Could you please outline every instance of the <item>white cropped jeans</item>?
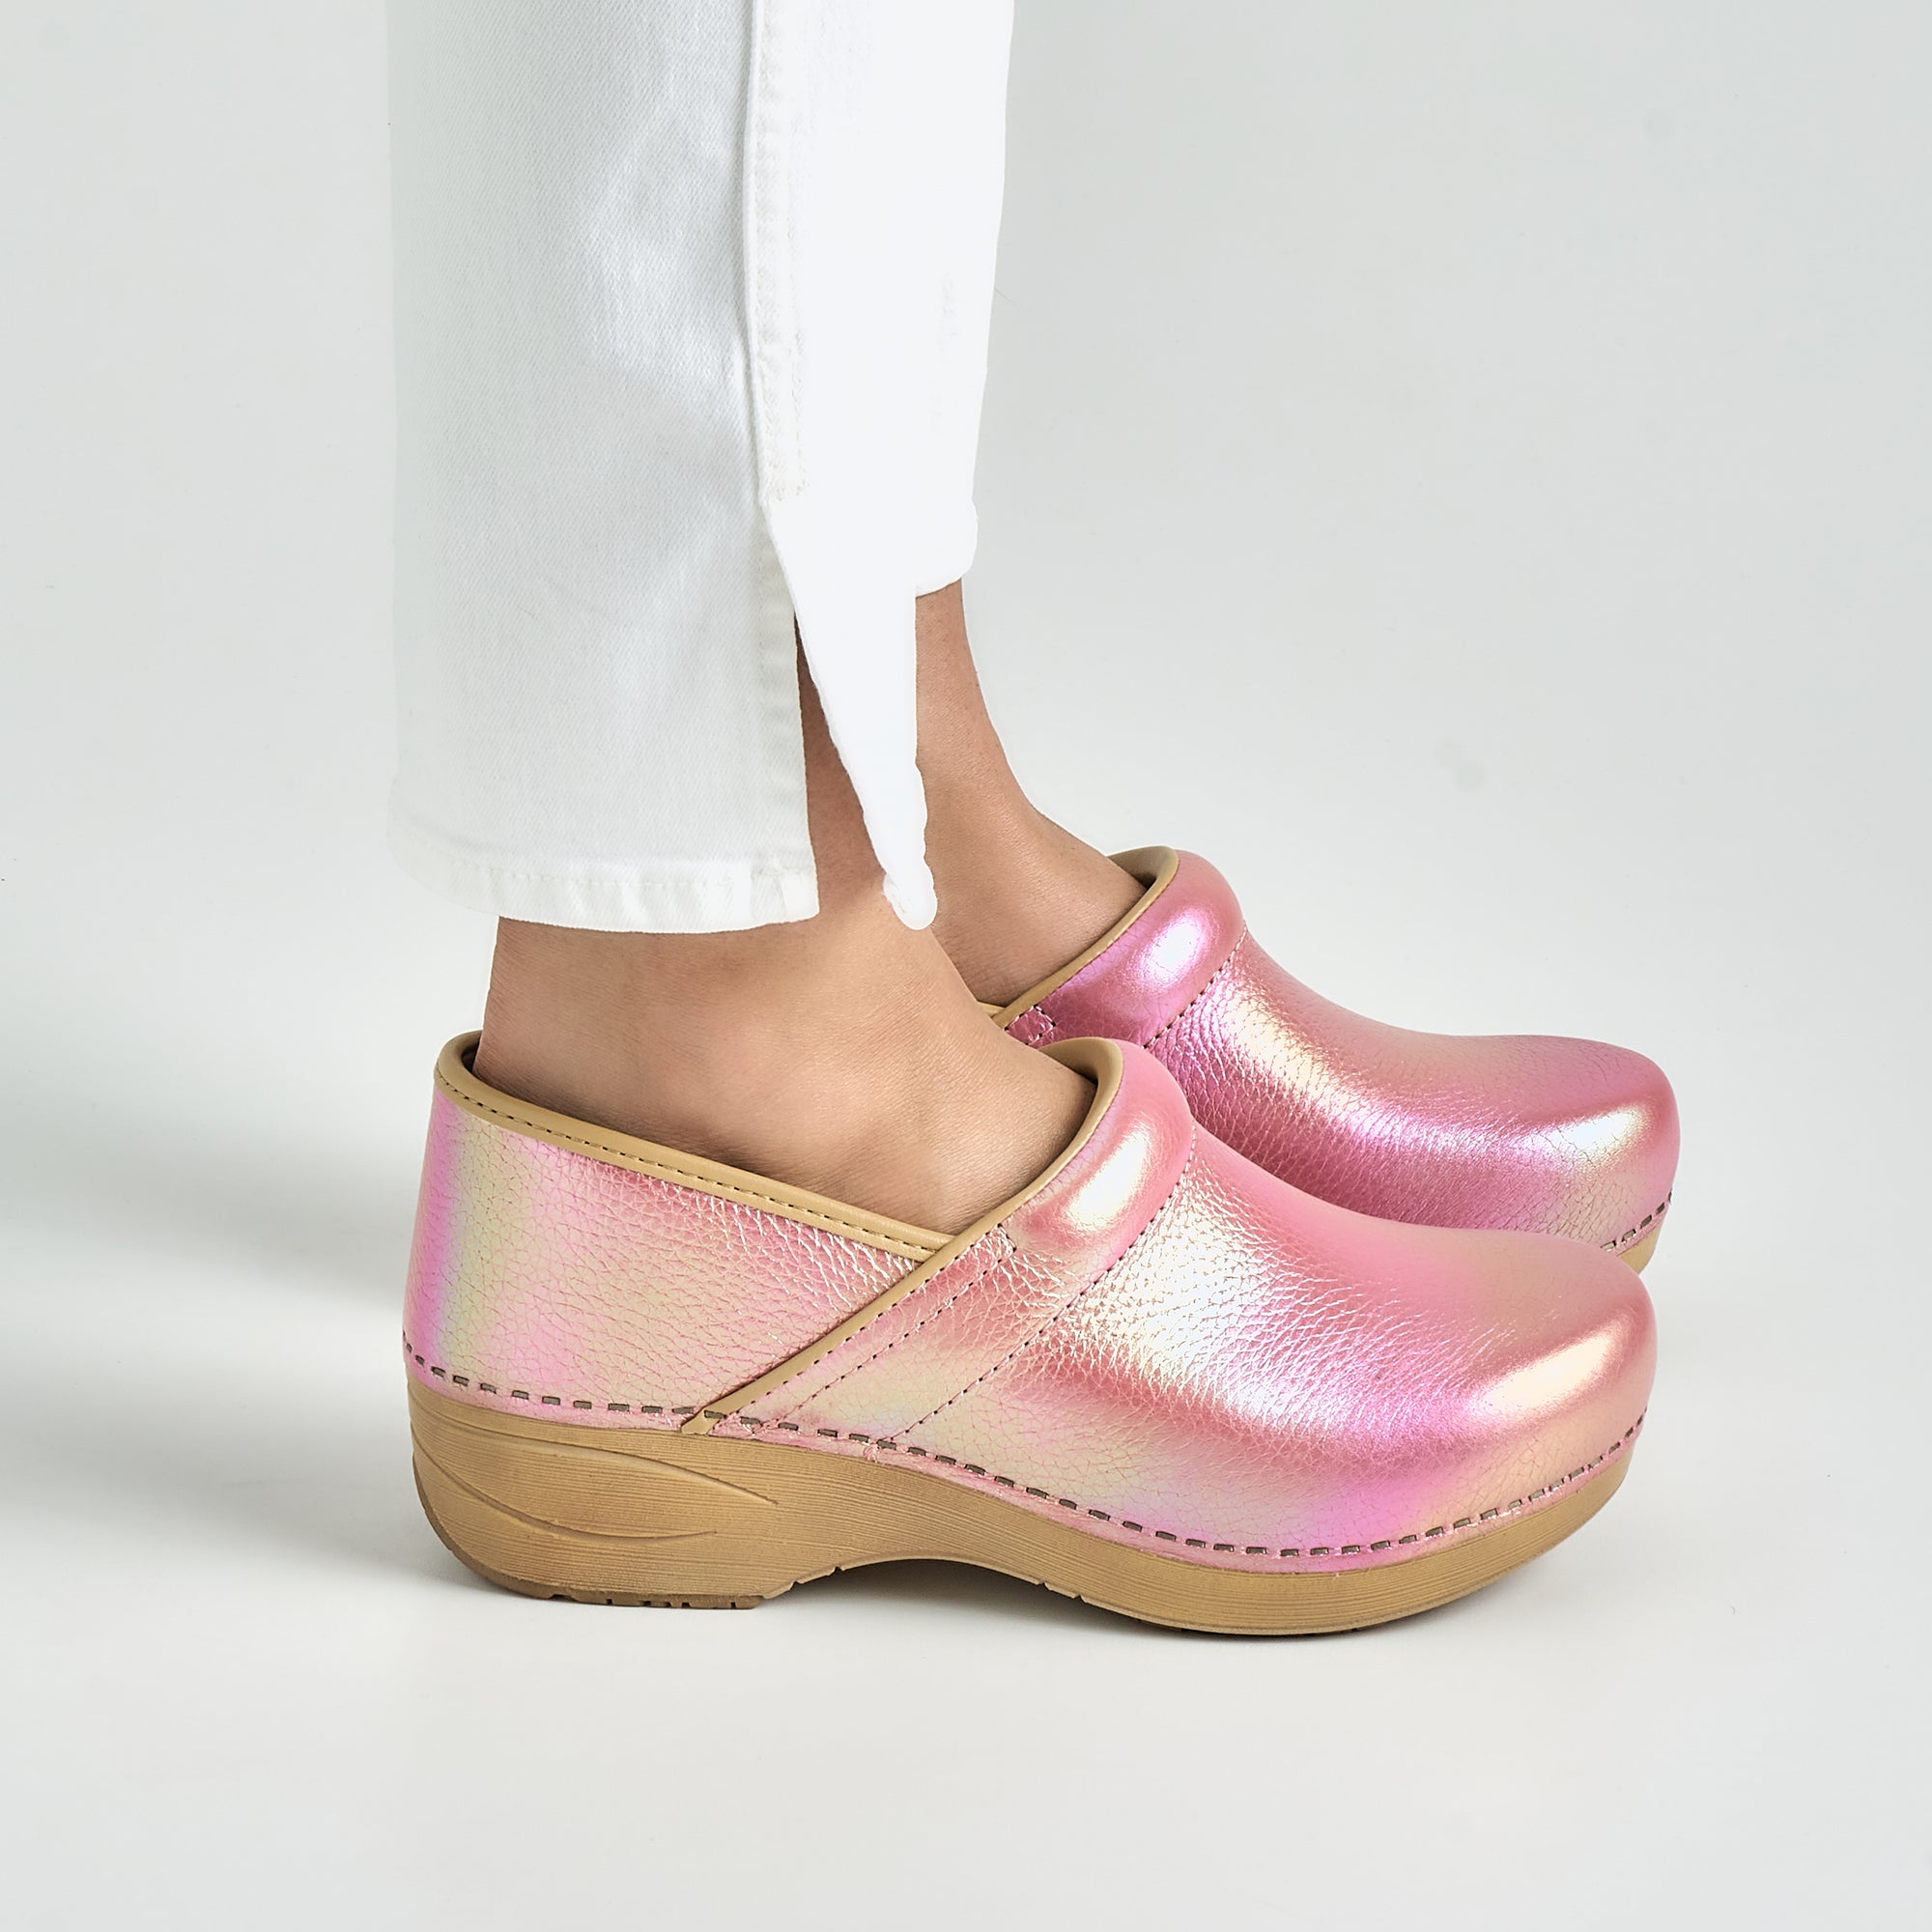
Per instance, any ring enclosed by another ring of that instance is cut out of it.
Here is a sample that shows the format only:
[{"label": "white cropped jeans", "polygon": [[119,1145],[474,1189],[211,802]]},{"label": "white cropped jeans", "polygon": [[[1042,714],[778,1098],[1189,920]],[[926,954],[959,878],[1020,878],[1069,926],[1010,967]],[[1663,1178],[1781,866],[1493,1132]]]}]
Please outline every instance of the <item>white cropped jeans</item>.
[{"label": "white cropped jeans", "polygon": [[390,0],[398,357],[397,620],[401,728],[392,842],[412,874],[464,905],[534,922],[622,930],[724,930],[810,916],[817,906],[805,793],[793,622],[899,915],[915,925],[934,916],[915,740],[914,597],[958,579],[975,551],[972,489],[1001,192],[1009,0]]}]

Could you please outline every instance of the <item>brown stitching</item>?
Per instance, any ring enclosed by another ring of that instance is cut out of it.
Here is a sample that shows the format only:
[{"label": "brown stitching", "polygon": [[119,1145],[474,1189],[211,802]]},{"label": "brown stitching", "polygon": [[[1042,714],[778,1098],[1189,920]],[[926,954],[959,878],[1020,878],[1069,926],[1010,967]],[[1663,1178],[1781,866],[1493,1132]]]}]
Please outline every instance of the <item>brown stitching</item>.
[{"label": "brown stitching", "polygon": [[[1119,1526],[1128,1532],[1192,1548],[1288,1559],[1369,1553],[1429,1541],[1517,1512],[1589,1474],[1626,1447],[1646,1419],[1640,1416],[1618,1440],[1584,1464],[1509,1502],[1417,1532],[1365,1542],[1286,1548],[1208,1540],[1159,1528],[1149,1531],[1141,1522],[1119,1518]],[[864,1435],[821,1427],[815,1433],[820,1436],[922,1457],[1027,1495],[1076,1512],[1083,1508],[1075,1499],[1055,1496],[1046,1490],[940,1453],[883,1439],[875,1441]],[[1117,1520],[1105,1511],[1089,1507],[1084,1514],[1102,1522]]]},{"label": "brown stitching", "polygon": [[1142,1044],[1149,1049],[1176,1026],[1212,988],[1217,981],[1232,966],[1250,935],[1245,923],[1227,956],[1215,970],[1197,994],[1176,1014]]},{"label": "brown stitching", "polygon": [[[539,1406],[570,1406],[578,1410],[592,1410],[599,1406],[595,1400],[583,1398],[566,1398],[553,1394],[532,1395],[527,1388],[512,1387],[506,1392],[510,1399],[526,1402],[535,1401]],[[453,1387],[470,1388],[471,1378],[426,1362],[424,1357],[414,1350],[406,1334],[403,1341],[406,1354],[434,1377],[446,1378]],[[630,1402],[609,1401],[602,1405],[609,1412],[631,1413],[633,1406]],[[664,1405],[639,1403],[636,1406],[639,1413],[656,1415],[668,1412]],[[496,1383],[478,1379],[473,1384],[478,1392],[496,1395],[502,1393]],[[670,1408],[669,1413],[686,1415],[696,1412],[692,1407]]]},{"label": "brown stitching", "polygon": [[[820,1400],[846,1379],[892,1350],[948,1310],[973,1287],[983,1281],[997,1260],[1011,1260],[1019,1253],[1003,1227],[996,1227],[981,1240],[989,1240],[996,1236],[1005,1247],[1005,1255],[996,1257],[990,1253],[981,1257],[980,1266],[951,1293],[946,1300],[930,1310],[915,1324],[830,1381],[803,1396],[787,1399],[793,1411]],[[900,1301],[884,1310],[869,1322],[801,1369],[791,1381],[801,1379],[847,1344],[856,1342],[869,1330],[903,1309],[907,1302],[940,1280],[936,1276]],[[789,1383],[782,1383],[767,1393],[767,1398],[781,1397]],[[939,1273],[944,1274],[967,1257],[962,1255]],[[974,1243],[975,1250],[982,1243]]]},{"label": "brown stitching", "polygon": [[[1199,991],[1185,1006],[1146,1040],[1137,1042],[1148,1049],[1182,1019],[1185,1015],[1211,988],[1224,973],[1231,967],[1241,948],[1250,936],[1248,928],[1244,925],[1232,946],[1228,954]],[[1009,1026],[1016,1025],[1019,1019],[1037,1012],[1049,1032],[1058,1031],[1058,1022],[1048,1009],[1047,1002],[1073,984],[1073,980],[1069,980],[1046,999],[1028,1009]],[[1039,1044],[1037,1040],[1032,1044]]]},{"label": "brown stitching", "polygon": [[1089,1282],[1001,1360],[935,1408],[895,1433],[907,1435],[927,1424],[978,1386],[1002,1371],[1022,1352],[1065,1319],[1082,1299],[1107,1280],[1137,1249],[1166,1212],[1192,1165],[1199,1129],[1190,1132],[1189,1151],[1166,1197],[1115,1263]]},{"label": "brown stitching", "polygon": [[[896,1292],[893,1289],[883,1290],[882,1294],[891,1296],[888,1306],[881,1310],[879,1314],[862,1325],[854,1334],[863,1334],[873,1325],[873,1321],[882,1321],[913,1296],[923,1292],[937,1275],[959,1261],[964,1253],[971,1252],[970,1247],[954,1255],[934,1271],[934,1275],[925,1282],[908,1290],[903,1289],[903,1283],[911,1277],[901,1277],[901,1283],[895,1286],[904,1292]],[[781,1388],[788,1386],[799,1378],[805,1376],[830,1358],[853,1337],[836,1338],[836,1329],[830,1337],[821,1337],[818,1345],[812,1345],[810,1358],[800,1362],[784,1381],[776,1385]],[[1059,1193],[1070,1189],[1074,1184],[1072,1164],[1070,1160],[1051,1180],[1040,1186],[1021,1204],[1021,1208],[1036,1208],[1055,1198]],[[755,1387],[760,1378],[754,1378],[753,1383],[746,1384],[735,1394],[744,1395],[746,1400],[763,1400],[763,1396],[749,1395],[745,1392]],[[1060,1312],[1064,1314],[1097,1282],[1088,1283]],[[1175,1188],[1179,1186],[1180,1178],[1184,1175],[1191,1160],[1194,1142],[1191,1135],[1188,1159],[1182,1163],[1180,1174],[1176,1177]],[[1147,1233],[1147,1226],[1151,1225],[1151,1215],[1148,1224],[1144,1225],[1129,1245],[1129,1252]],[[1012,1244],[1002,1224],[988,1233],[998,1233],[1010,1248]],[[734,1392],[728,1392],[719,1400],[730,1399]],[[777,1373],[777,1369],[785,1365],[780,1364],[766,1374]],[[1171,1187],[1168,1199],[1172,1198],[1175,1189]],[[926,1259],[930,1262],[936,1258],[929,1255]],[[911,1427],[919,1427],[922,1423],[916,1422]],[[929,1415],[920,1421],[931,1420]],[[1094,1124],[1096,1129],[1099,1124],[1096,1121]],[[771,1390],[767,1389],[764,1394],[771,1394]],[[1168,1204],[1163,1200],[1162,1208]],[[856,1314],[848,1319],[856,1319]],[[1064,1154],[1062,1159],[1068,1159]],[[1104,1279],[1104,1276],[1095,1279]]]},{"label": "brown stitching", "polygon": [[[1179,1023],[1231,967],[1252,933],[1244,924],[1228,955],[1191,1000],[1141,1044],[1149,1049]],[[1604,1251],[1617,1253],[1661,1222],[1674,1200],[1674,1188],[1651,1212],[1619,1236],[1601,1244]],[[1043,1001],[1015,1017],[1013,1025],[1028,1014],[1037,1013],[1049,1032],[1056,1031],[1058,1023]]]},{"label": "brown stitching", "polygon": [[1657,1208],[1634,1226],[1627,1230],[1620,1236],[1601,1245],[1605,1251],[1616,1253],[1633,1241],[1646,1230],[1659,1224],[1670,1207],[1674,1197],[1674,1188]]},{"label": "brown stitching", "polygon": [[[789,1218],[803,1218],[810,1225],[846,1230],[864,1238],[867,1245],[877,1245],[882,1239],[927,1259],[940,1250],[897,1237],[884,1236],[879,1230],[824,1213],[781,1196],[761,1193],[654,1160],[626,1150],[546,1127],[541,1132],[548,1138],[616,1157],[629,1167],[706,1191],[724,1194],[784,1210]],[[466,1109],[479,1109],[510,1124],[530,1130],[537,1124],[528,1119],[492,1106],[459,1091],[439,1069],[436,1082],[451,1098]]]},{"label": "brown stitching", "polygon": [[[1642,1414],[1624,1433],[1620,1438],[1589,1462],[1507,1503],[1416,1532],[1367,1543],[1352,1543],[1340,1546],[1309,1546],[1305,1551],[1299,1548],[1282,1548],[1278,1553],[1282,1558],[1312,1557],[1338,1554],[1350,1555],[1406,1546],[1439,1537],[1522,1510],[1528,1503],[1541,1500],[1596,1469],[1634,1438],[1646,1417]],[[1051,1492],[1033,1485],[1021,1485],[1016,1478],[989,1472],[983,1467],[935,1451],[887,1438],[874,1439],[867,1434],[821,1427],[812,1432],[819,1437],[854,1443],[867,1449],[902,1453],[928,1460],[986,1479],[999,1486],[1017,1491],[1040,1501],[1053,1501],[1061,1508],[1080,1512],[1083,1507],[1075,1498],[1054,1497]],[[1151,1534],[1158,1540],[1181,1543],[1190,1548],[1210,1548],[1217,1551],[1232,1551],[1239,1548],[1247,1556],[1267,1555],[1271,1547],[1208,1541],[1160,1529],[1148,1532],[1140,1522],[1120,1519],[1120,1527],[1134,1534]],[[766,1422],[742,1416],[722,1418],[753,1429],[762,1429]],[[1084,1514],[1102,1522],[1116,1520],[1106,1511],[1087,1506]],[[801,1426],[794,1422],[781,1421],[771,1425],[781,1430],[800,1434]],[[528,1391],[513,1388],[508,1393],[514,1399],[529,1401]],[[658,1405],[639,1405],[642,1413],[663,1413]],[[629,1411],[629,1404],[609,1403],[606,1407],[617,1411]],[[494,1394],[498,1392],[492,1383],[478,1382],[478,1390]],[[407,1337],[403,1338],[405,1350],[420,1364],[424,1358],[413,1353]],[[579,1399],[571,1405],[579,1409],[595,1406],[592,1403]],[[555,1405],[561,1400],[554,1395],[539,1398],[543,1403]],[[669,1412],[686,1414],[696,1412],[689,1407]],[[1102,1274],[1090,1287],[1106,1278]]]}]

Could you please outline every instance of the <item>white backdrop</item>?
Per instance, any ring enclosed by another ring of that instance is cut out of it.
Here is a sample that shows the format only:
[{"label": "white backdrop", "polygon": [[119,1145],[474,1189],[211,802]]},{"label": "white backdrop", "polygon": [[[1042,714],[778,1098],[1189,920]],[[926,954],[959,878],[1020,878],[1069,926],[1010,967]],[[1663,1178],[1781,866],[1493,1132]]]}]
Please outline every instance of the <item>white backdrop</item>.
[{"label": "white backdrop", "polygon": [[1916,0],[1306,4],[1023,0],[973,616],[996,712],[1043,805],[1102,843],[1182,842],[1213,855],[1290,970],[1355,1007],[1421,1027],[1578,1031],[1649,1050],[1679,1083],[1688,1151],[1653,1284],[1664,1360],[1645,1446],[1616,1505],[1561,1552],[1459,1606],[1363,1636],[1269,1644],[1159,1634],[997,1579],[926,1568],[829,1580],[745,1617],[588,1610],[493,1594],[435,1544],[411,1493],[394,1324],[430,1056],[481,1009],[485,923],[423,897],[386,861],[389,329],[381,9],[375,0],[13,0],[0,17],[0,1004],[5,1032],[1,1819],[9,1907],[30,1927],[419,1925],[704,1914],[784,1925],[1918,1925],[1929,1906],[1925,1529],[1926,680],[1932,426],[1932,14]]}]

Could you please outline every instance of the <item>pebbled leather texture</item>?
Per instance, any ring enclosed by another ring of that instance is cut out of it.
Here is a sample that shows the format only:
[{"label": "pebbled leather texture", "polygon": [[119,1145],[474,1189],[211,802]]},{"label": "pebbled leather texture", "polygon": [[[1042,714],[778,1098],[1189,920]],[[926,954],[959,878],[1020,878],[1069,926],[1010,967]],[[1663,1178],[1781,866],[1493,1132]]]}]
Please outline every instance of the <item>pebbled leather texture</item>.
[{"label": "pebbled leather texture", "polygon": [[1019,1505],[1076,1520],[1092,1533],[1234,1567],[1325,1569],[1389,1562],[1548,1499],[1625,1451],[1643,1413],[1655,1362],[1651,1305],[1636,1275],[1604,1253],[1549,1236],[1425,1229],[1375,1221],[1287,1187],[1193,1124],[1181,1091],[1151,1055],[1124,1045],[1125,1074],[1113,1106],[1062,1179],[819,1362],[714,1431],[894,1460],[1009,1493]]},{"label": "pebbled leather texture", "polygon": [[1644,1056],[1604,1043],[1548,1037],[1457,1037],[1406,1031],[1347,1011],[1292,979],[1253,941],[1228,883],[1208,861],[1183,853],[1168,884],[1149,896],[1133,923],[1094,960],[1009,1021],[1009,1032],[1031,1044],[1089,1034],[1146,1045],[1176,1076],[1199,1123],[1272,1174],[1323,1200],[1384,1219],[1443,1227],[1559,1234],[1617,1252],[1646,1238],[1667,1208],[1680,1142],[1674,1096],[1662,1071]]},{"label": "pebbled leather texture", "polygon": [[703,1400],[781,1363],[910,1271],[911,1263],[888,1251],[736,1202],[573,1152],[478,1117],[439,1090],[434,1095],[405,1303],[405,1334],[413,1372],[442,1392],[515,1413],[555,1409],[582,1424],[674,1427]]},{"label": "pebbled leather texture", "polygon": [[[1092,1047],[1119,1082],[1064,1161],[980,1235],[960,1237],[908,1289],[906,1261],[812,1225],[540,1141],[436,1095],[406,1314],[409,1373],[457,1400],[610,1428],[700,1426],[716,1412],[715,1434],[915,1466],[1106,1538],[1221,1567],[1322,1570],[1395,1562],[1560,1495],[1626,1451],[1647,1402],[1655,1354],[1650,1303],[1634,1271],[1591,1247],[1540,1236],[1433,1230],[1374,1221],[1289,1187],[1196,1126],[1178,1083],[1152,1055],[1130,1044]],[[730,1394],[797,1355],[804,1366],[745,1404]]]}]

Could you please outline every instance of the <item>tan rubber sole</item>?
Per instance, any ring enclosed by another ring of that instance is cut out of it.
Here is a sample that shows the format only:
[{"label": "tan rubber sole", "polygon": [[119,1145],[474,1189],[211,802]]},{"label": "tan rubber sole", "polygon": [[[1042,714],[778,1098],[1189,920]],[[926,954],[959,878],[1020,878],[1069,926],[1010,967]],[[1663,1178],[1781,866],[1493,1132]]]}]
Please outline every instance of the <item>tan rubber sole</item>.
[{"label": "tan rubber sole", "polygon": [[749,1607],[832,1571],[897,1560],[946,1559],[994,1570],[1140,1620],[1191,1630],[1250,1634],[1314,1634],[1360,1628],[1414,1614],[1463,1597],[1539,1555],[1589,1520],[1622,1483],[1628,1449],[1556,1497],[1399,1563],[1345,1572],[1268,1574],[1214,1568],[1122,1546],[932,1474],[828,1452],[657,1431],[596,1430],[526,1419],[459,1403],[410,1383],[417,1487],[432,1526],[457,1558],[487,1580],[526,1595],[600,1603],[701,1608]]},{"label": "tan rubber sole", "polygon": [[1622,1252],[1619,1257],[1640,1274],[1654,1254],[1662,1232],[1660,1227],[1654,1229],[1645,1238],[1631,1248]]}]

